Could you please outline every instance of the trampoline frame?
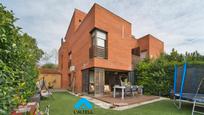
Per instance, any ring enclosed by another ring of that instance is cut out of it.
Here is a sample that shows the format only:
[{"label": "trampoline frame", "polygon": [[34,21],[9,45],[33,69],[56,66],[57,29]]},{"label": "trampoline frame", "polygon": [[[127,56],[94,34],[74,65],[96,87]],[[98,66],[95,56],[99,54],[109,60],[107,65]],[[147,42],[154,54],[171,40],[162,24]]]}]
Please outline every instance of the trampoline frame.
[{"label": "trampoline frame", "polygon": [[[181,85],[179,93],[176,93],[177,89],[177,85],[178,69],[177,65],[174,66],[174,98],[173,98],[175,106],[179,109],[181,109],[182,105],[182,102],[188,103],[192,103],[193,105],[192,111],[192,115],[195,113],[204,114],[204,112],[195,111],[195,107],[197,106],[198,107],[204,107],[204,101],[200,102],[196,99],[199,94],[198,93],[200,89],[202,83],[204,83],[204,78],[201,80],[196,91],[196,93],[194,97],[190,96],[192,97],[185,96],[184,98],[183,95],[184,94],[183,91],[185,80],[187,70],[187,66],[186,62],[183,66],[183,71],[181,75],[182,76],[181,80],[182,80],[180,85]],[[178,104],[176,103],[177,101],[178,103]]]},{"label": "trampoline frame", "polygon": [[[177,65],[175,65],[174,76],[174,102],[175,106],[179,109],[181,109],[182,103],[182,102],[193,103],[190,101],[182,99],[183,91],[182,92],[183,88],[185,79],[186,72],[186,68],[187,64],[185,63],[183,67],[184,67],[184,69],[182,75],[181,87],[180,88],[179,96],[175,95],[178,94],[176,92],[177,88],[176,90],[177,86],[177,76],[178,78],[177,73],[178,72],[177,69],[178,69]],[[179,102],[180,103],[176,104],[177,100]],[[179,99],[176,98],[180,97],[179,98]]]}]

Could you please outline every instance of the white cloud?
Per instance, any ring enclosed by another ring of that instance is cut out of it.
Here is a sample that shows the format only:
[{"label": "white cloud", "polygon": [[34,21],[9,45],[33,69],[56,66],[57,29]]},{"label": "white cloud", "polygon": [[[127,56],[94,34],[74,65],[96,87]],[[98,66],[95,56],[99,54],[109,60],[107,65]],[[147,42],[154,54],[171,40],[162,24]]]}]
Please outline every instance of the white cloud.
[{"label": "white cloud", "polygon": [[16,24],[23,28],[23,31],[28,33],[37,39],[40,48],[46,51],[50,51],[54,48],[58,49],[60,45],[60,39],[65,36],[74,8],[77,8],[83,11],[88,12],[94,2],[96,2],[118,15],[122,17],[132,23],[132,33],[138,38],[147,34],[151,34],[165,42],[165,49],[167,53],[173,48],[177,48],[182,54],[186,51],[192,51],[197,50],[201,53],[204,54],[203,46],[204,42],[204,1],[200,0],[168,0],[170,1],[162,0],[155,1],[149,0],[144,1],[138,0],[119,0],[98,1],[76,0],[51,0],[47,1],[37,0],[18,0],[4,1],[2,0],[2,3],[15,13],[16,17],[21,18]]}]

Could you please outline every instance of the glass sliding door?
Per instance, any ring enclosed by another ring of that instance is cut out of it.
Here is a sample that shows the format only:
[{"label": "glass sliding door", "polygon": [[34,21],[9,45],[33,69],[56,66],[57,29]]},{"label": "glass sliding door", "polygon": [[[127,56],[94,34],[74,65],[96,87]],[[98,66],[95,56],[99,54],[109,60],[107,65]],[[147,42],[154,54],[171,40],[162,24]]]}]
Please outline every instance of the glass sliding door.
[{"label": "glass sliding door", "polygon": [[94,84],[94,72],[95,71],[91,70],[89,72],[89,94],[94,94],[95,87],[94,86],[95,82]]},{"label": "glass sliding door", "polygon": [[94,82],[95,90],[94,95],[97,96],[102,96],[104,92],[104,81],[105,73],[104,69],[98,68],[94,68]]},{"label": "glass sliding door", "polygon": [[130,71],[129,73],[128,71],[128,82],[132,83],[131,84],[131,85],[135,85],[136,83],[135,84],[136,81],[135,80],[134,71]]},{"label": "glass sliding door", "polygon": [[88,94],[89,90],[89,69],[84,69],[86,70],[82,70],[82,90],[84,94]]}]

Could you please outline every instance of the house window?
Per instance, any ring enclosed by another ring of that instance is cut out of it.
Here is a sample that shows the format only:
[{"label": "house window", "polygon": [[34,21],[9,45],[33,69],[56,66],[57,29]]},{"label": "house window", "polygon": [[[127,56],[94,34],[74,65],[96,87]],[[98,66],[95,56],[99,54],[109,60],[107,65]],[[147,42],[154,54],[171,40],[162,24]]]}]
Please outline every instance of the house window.
[{"label": "house window", "polygon": [[92,40],[92,45],[90,51],[91,54],[90,57],[99,57],[106,58],[107,56],[107,42],[106,44],[107,40],[107,33],[97,29],[95,29],[91,32]]},{"label": "house window", "polygon": [[69,69],[72,63],[71,61],[72,59],[72,53],[70,51],[68,54],[68,67]]},{"label": "house window", "polygon": [[68,55],[69,59],[70,61],[72,58],[72,53],[70,51]]},{"label": "house window", "polygon": [[133,48],[132,51],[132,55],[139,56],[140,56],[140,47],[136,47],[138,48]]},{"label": "house window", "polygon": [[143,59],[147,58],[147,51],[144,51],[140,53],[140,58]]},{"label": "house window", "polygon": [[60,61],[61,63],[60,62],[61,66],[61,71],[63,68],[63,55],[61,55],[61,59]]},{"label": "house window", "polygon": [[96,40],[97,44],[96,42],[97,46],[102,47],[104,48],[105,46],[105,40],[103,39],[97,38],[97,42]]}]

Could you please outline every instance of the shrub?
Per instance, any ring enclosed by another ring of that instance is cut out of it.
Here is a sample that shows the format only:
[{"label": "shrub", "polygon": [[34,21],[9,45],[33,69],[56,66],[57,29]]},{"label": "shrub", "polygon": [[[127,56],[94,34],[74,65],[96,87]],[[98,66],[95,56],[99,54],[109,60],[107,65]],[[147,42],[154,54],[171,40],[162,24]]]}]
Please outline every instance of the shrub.
[{"label": "shrub", "polygon": [[35,92],[36,87],[35,83],[36,81],[35,80],[38,75],[36,64],[42,55],[43,52],[37,46],[36,40],[27,34],[21,32],[19,27],[15,26],[14,22],[16,21],[16,18],[14,17],[12,12],[6,10],[4,6],[0,3],[0,114],[9,114],[10,111],[19,104],[22,104],[27,102],[30,96],[32,96]]},{"label": "shrub", "polygon": [[[170,55],[166,54],[162,54],[160,58],[156,59],[146,59],[138,63],[140,64],[136,65],[136,72],[137,84],[142,85],[144,86],[144,90],[145,94],[149,95],[153,95],[168,96],[171,89],[173,89],[173,85],[174,69],[174,65],[177,64],[178,66],[182,66],[184,64],[184,60],[181,60],[181,57],[185,57],[181,54],[175,53],[176,52],[174,49],[174,53],[171,53]],[[188,64],[193,65],[204,65],[204,59],[203,61],[202,59],[200,54],[196,61],[196,58],[191,56],[190,58],[186,57],[188,61]],[[190,60],[190,59],[194,59],[195,60]]]},{"label": "shrub", "polygon": [[138,77],[137,76],[138,80],[137,81],[139,85],[143,85],[144,87],[145,93],[151,95],[166,95],[168,94],[168,90],[170,85],[169,76],[167,74],[168,67],[172,68],[170,67],[172,66],[166,66],[166,61],[162,60],[163,59],[160,59],[156,60],[148,60],[140,62],[136,67],[136,70]]}]

